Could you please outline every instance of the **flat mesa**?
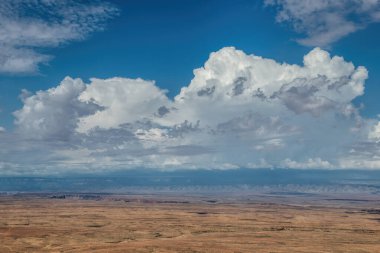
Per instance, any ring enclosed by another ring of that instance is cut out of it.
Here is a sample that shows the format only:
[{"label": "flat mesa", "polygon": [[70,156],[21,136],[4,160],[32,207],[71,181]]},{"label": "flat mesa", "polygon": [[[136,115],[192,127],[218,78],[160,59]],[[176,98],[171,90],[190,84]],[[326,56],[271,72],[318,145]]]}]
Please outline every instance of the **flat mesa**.
[{"label": "flat mesa", "polygon": [[372,195],[369,199],[364,196],[351,197],[343,196],[299,196],[268,194],[245,196],[241,198],[202,195],[182,196],[175,194],[148,195],[130,194],[126,195],[96,194],[17,194],[15,195],[0,195],[0,252],[155,252],[316,252],[380,252],[380,197]]}]

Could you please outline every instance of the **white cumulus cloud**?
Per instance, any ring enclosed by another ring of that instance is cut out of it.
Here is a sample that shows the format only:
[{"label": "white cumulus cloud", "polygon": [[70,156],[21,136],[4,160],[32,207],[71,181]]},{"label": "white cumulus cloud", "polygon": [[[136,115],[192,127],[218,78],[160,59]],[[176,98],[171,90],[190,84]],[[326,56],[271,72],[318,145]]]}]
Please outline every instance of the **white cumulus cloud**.
[{"label": "white cumulus cloud", "polygon": [[306,55],[302,65],[287,64],[245,53],[232,47],[227,47],[211,54],[203,67],[194,70],[194,77],[188,86],[182,88],[179,94],[172,99],[167,97],[166,91],[157,87],[153,81],[126,78],[92,79],[87,85],[80,79],[65,78],[57,87],[31,94],[24,92],[23,99],[24,107],[15,112],[17,130],[13,133],[4,133],[2,146],[11,140],[22,143],[21,148],[4,149],[0,155],[7,164],[30,163],[30,157],[34,157],[34,164],[45,171],[52,166],[58,170],[86,169],[96,170],[143,167],[165,169],[192,168],[218,168],[222,169],[267,167],[312,168],[330,168],[374,167],[379,163],[378,144],[379,135],[377,121],[360,117],[360,109],[351,104],[355,98],[364,94],[364,87],[368,74],[364,67],[358,67],[338,56],[331,56],[324,50],[316,48]]},{"label": "white cumulus cloud", "polygon": [[42,138],[63,139],[67,139],[75,130],[80,117],[92,114],[102,107],[90,101],[86,102],[79,101],[79,97],[86,87],[82,80],[78,79],[72,79],[67,77],[57,87],[49,89],[45,91],[38,91],[35,95],[31,95],[25,90],[22,99],[24,104],[23,108],[13,113],[16,118],[15,123],[20,133],[30,138]]},{"label": "white cumulus cloud", "polygon": [[139,120],[150,119],[158,116],[162,116],[167,112],[170,101],[165,95],[165,91],[161,90],[155,85],[153,81],[147,81],[140,79],[113,78],[105,80],[97,79],[92,79],[90,83],[83,92],[80,97],[81,100],[87,102],[95,101],[99,105],[105,107],[105,109],[94,114],[81,119],[79,127],[79,131],[85,131],[94,127],[107,128],[117,127],[121,124],[128,123],[133,123]]}]

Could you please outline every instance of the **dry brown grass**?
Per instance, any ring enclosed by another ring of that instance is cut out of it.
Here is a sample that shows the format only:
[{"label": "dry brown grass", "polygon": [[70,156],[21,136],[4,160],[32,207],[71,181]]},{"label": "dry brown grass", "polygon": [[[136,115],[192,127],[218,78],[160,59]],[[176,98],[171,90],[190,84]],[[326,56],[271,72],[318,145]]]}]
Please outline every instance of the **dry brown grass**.
[{"label": "dry brown grass", "polygon": [[267,204],[258,202],[211,203],[192,199],[187,203],[175,203],[175,201],[158,201],[135,198],[125,201],[127,197],[116,198],[109,196],[100,200],[62,199],[50,199],[45,197],[27,196],[18,197],[0,196],[0,252],[147,252],[288,252],[380,252],[380,215],[354,206],[332,206],[286,205],[278,203]]}]

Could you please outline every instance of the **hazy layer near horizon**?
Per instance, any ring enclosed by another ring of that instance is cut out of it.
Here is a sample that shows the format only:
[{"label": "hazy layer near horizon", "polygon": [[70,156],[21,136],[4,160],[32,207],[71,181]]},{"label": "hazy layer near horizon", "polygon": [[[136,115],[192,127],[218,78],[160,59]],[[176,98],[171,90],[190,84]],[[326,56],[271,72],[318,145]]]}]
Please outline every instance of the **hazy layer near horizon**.
[{"label": "hazy layer near horizon", "polygon": [[76,174],[53,176],[26,176],[10,177],[4,176],[0,177],[0,192],[6,193],[19,192],[87,192],[120,193],[135,191],[146,191],[151,192],[166,191],[189,192],[237,192],[241,191],[266,192],[284,192],[297,194],[302,193],[368,193],[375,194],[380,193],[380,171],[346,170],[324,170],[262,169],[253,170],[247,169],[240,169],[236,170],[186,170],[174,171],[132,170],[93,174]]}]

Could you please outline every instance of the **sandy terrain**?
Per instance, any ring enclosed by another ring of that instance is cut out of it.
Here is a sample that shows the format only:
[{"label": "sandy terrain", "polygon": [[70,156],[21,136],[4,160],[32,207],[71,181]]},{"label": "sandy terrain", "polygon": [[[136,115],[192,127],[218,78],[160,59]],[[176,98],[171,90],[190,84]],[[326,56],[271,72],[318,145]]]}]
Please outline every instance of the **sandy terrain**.
[{"label": "sandy terrain", "polygon": [[343,201],[339,199],[324,201],[312,200],[311,204],[301,200],[287,204],[270,198],[265,202],[265,197],[256,200],[236,201],[222,201],[211,198],[184,197],[184,198],[110,195],[104,196],[24,195],[12,196],[2,195],[0,199],[0,252],[148,252],[360,252],[380,252],[380,208],[378,200],[364,201]]}]

